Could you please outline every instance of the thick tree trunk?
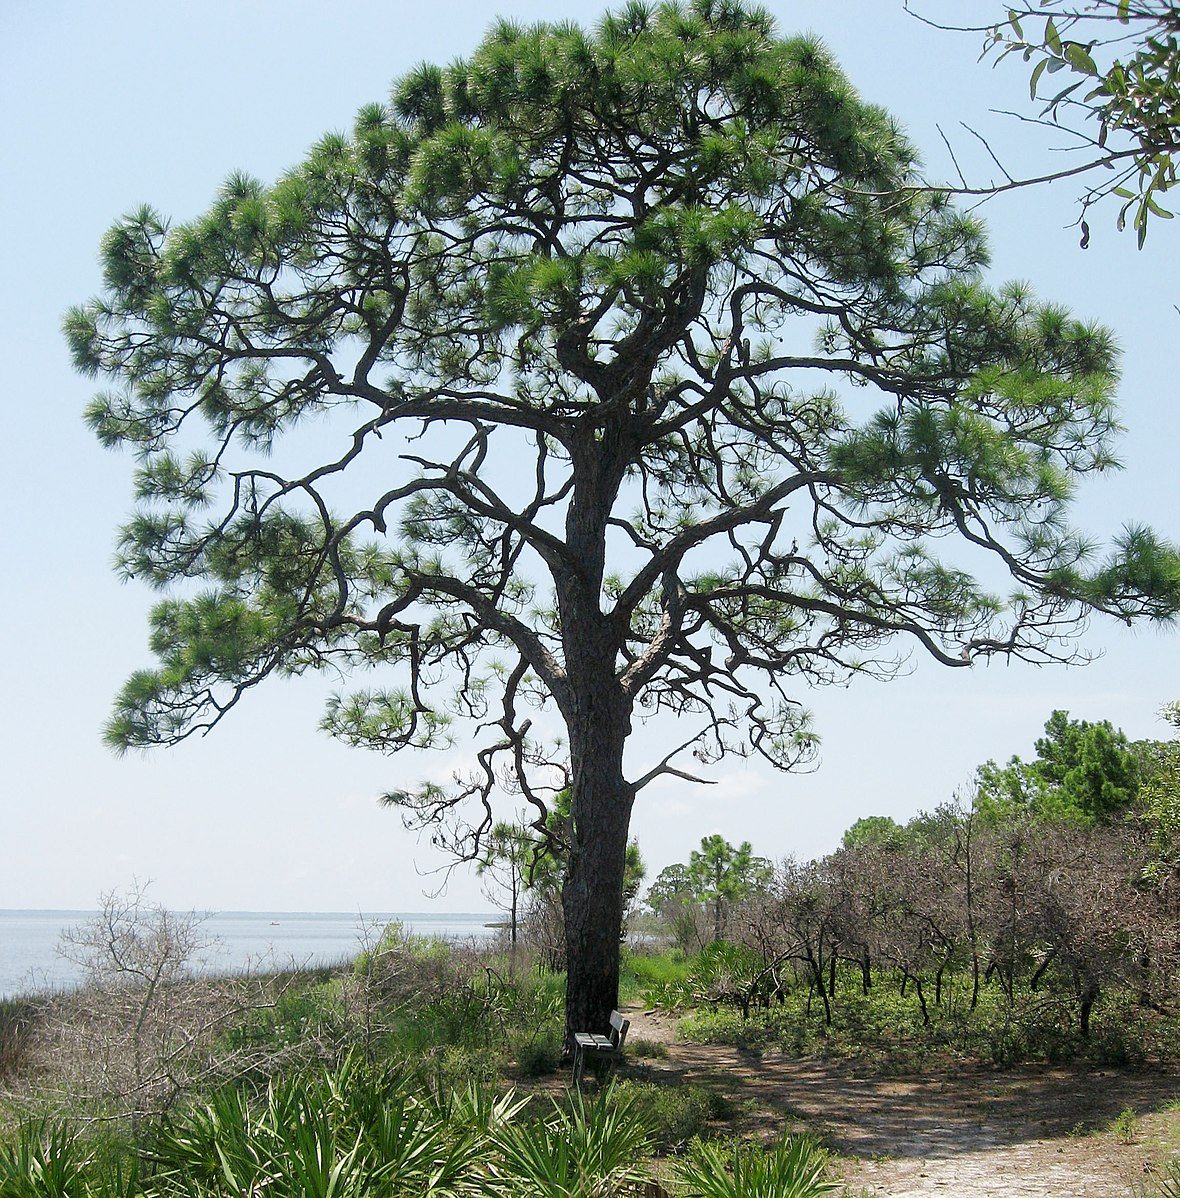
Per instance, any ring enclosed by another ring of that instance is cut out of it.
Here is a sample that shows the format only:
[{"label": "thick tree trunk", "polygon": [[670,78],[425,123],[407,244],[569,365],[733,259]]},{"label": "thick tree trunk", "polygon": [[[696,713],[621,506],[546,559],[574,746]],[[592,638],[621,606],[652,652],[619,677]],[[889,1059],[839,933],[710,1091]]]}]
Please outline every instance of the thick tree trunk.
[{"label": "thick tree trunk", "polygon": [[568,687],[562,704],[569,740],[571,783],[571,821],[568,862],[562,893],[567,965],[566,1046],[569,1050],[575,1032],[609,1033],[609,1016],[618,1003],[619,962],[626,850],[634,793],[623,774],[623,749],[630,730],[631,697],[625,694],[618,677],[621,632],[601,610],[607,522],[631,453],[619,425],[597,428],[588,422],[571,450],[575,486],[566,518],[566,543],[577,567],[554,572]]},{"label": "thick tree trunk", "polygon": [[588,697],[586,718],[570,729],[572,774],[570,856],[562,896],[565,925],[567,967],[566,1038],[568,1047],[575,1032],[609,1033],[609,1016],[618,1003],[620,941],[622,932],[625,860],[633,795],[622,773],[623,746],[630,730],[629,711],[620,698],[599,694]]}]

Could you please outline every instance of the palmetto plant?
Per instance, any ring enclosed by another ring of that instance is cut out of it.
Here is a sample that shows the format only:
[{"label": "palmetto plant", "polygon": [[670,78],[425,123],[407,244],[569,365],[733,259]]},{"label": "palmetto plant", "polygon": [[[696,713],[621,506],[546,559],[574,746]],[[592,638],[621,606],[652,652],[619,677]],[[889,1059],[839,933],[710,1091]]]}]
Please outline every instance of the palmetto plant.
[{"label": "palmetto plant", "polygon": [[437,1198],[476,1192],[475,1183],[485,1170],[489,1130],[512,1118],[523,1104],[510,1097],[491,1099],[472,1093],[439,1100],[414,1094],[406,1078],[390,1069],[370,1068],[350,1058],[337,1073],[292,1077],[270,1083],[263,1100],[254,1104],[240,1089],[216,1093],[203,1105],[164,1122],[151,1151],[154,1188],[162,1195],[208,1196],[265,1193],[270,1198],[351,1198],[362,1196],[422,1195]]},{"label": "palmetto plant", "polygon": [[[477,1198],[638,1198],[649,1180],[653,1135],[635,1095],[608,1088],[591,1101],[577,1092],[539,1119],[517,1119],[529,1100],[472,1089],[435,1095],[413,1089],[414,1083],[391,1069],[366,1065],[353,1058],[335,1072],[290,1076],[273,1082],[262,1095],[231,1087],[212,1093],[201,1103],[163,1119],[137,1158],[128,1145],[84,1135],[61,1123],[26,1123],[8,1140],[0,1140],[0,1198]],[[755,1147],[697,1143],[678,1172],[684,1198],[813,1198],[837,1188],[824,1178],[828,1155],[811,1140],[800,1138],[768,1151]]]},{"label": "palmetto plant", "polygon": [[541,1123],[506,1123],[492,1136],[496,1152],[493,1170],[496,1192],[506,1195],[528,1195],[532,1198],[618,1198],[639,1193],[647,1175],[642,1163],[651,1150],[651,1135],[633,1099],[620,1100],[608,1089],[591,1102],[575,1091],[567,1110],[555,1104],[553,1114]]},{"label": "palmetto plant", "polygon": [[828,1155],[812,1138],[800,1137],[784,1141],[769,1151],[747,1143],[730,1146],[698,1142],[679,1172],[685,1198],[813,1198],[836,1190],[838,1184],[826,1178]]},{"label": "palmetto plant", "polygon": [[1169,1159],[1163,1166],[1155,1186],[1160,1198],[1180,1198],[1180,1156]]},{"label": "palmetto plant", "polygon": [[76,1134],[63,1125],[35,1122],[22,1125],[11,1142],[0,1144],[0,1193],[6,1198],[70,1198],[82,1192],[81,1180],[87,1163],[87,1155]]},{"label": "palmetto plant", "polygon": [[136,1198],[141,1192],[138,1166],[134,1157],[119,1146],[84,1137],[76,1130],[61,1122],[30,1121],[20,1125],[9,1139],[0,1142],[0,1197],[5,1198]]}]

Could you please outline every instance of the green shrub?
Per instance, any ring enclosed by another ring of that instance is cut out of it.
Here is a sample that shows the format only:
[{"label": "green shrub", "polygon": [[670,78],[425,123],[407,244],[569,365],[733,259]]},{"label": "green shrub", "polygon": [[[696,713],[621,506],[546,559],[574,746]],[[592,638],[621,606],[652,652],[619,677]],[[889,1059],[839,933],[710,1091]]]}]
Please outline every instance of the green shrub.
[{"label": "green shrub", "polygon": [[740,1012],[730,1008],[714,1010],[699,1010],[681,1020],[678,1026],[678,1033],[687,1040],[710,1044],[728,1044],[743,1048],[758,1048],[781,1041],[787,1032],[789,1018],[782,1010],[760,1011],[745,1020]]},{"label": "green shrub", "polygon": [[228,1048],[232,1050],[253,1049],[274,1052],[320,1041],[333,1040],[344,1035],[343,1021],[334,997],[332,982],[289,990],[278,997],[272,1007],[251,1011],[242,1024],[228,1030],[225,1037]]},{"label": "green shrub", "polygon": [[140,1191],[138,1162],[126,1144],[115,1135],[87,1134],[62,1122],[28,1121],[17,1126],[7,1140],[0,1142],[0,1194],[5,1198],[116,1198],[136,1198]]},{"label": "green shrub", "polygon": [[668,1057],[668,1047],[664,1042],[641,1037],[627,1039],[625,1047],[626,1055],[642,1059],[664,1059]]},{"label": "green shrub", "polygon": [[654,1144],[663,1149],[675,1148],[704,1133],[709,1122],[728,1113],[728,1104],[712,1090],[699,1085],[666,1085],[622,1080],[612,1088],[613,1101],[628,1104],[649,1127]]},{"label": "green shrub", "polygon": [[679,1011],[694,1005],[695,998],[691,985],[685,980],[681,981],[653,984],[648,986],[642,991],[640,996],[645,1006],[670,1011]]},{"label": "green shrub", "polygon": [[687,979],[691,964],[690,960],[680,949],[668,949],[660,951],[638,950],[623,948],[620,965],[620,991],[622,1000],[627,1001],[663,987],[682,987]]},{"label": "green shrub", "polygon": [[680,1035],[696,1042],[726,1044],[756,1050],[775,1043],[788,1055],[854,1059],[895,1074],[951,1064],[967,1056],[1003,1067],[1026,1061],[1063,1062],[1081,1059],[1108,1065],[1137,1065],[1152,1062],[1167,1063],[1180,1057],[1180,1019],[1159,1016],[1137,1004],[1130,992],[1111,991],[1095,1009],[1088,1041],[1078,1033],[1076,1002],[1070,994],[1017,989],[1011,1001],[997,984],[983,987],[976,1010],[969,1009],[970,977],[966,972],[944,976],[943,1001],[935,1004],[931,986],[926,987],[930,1024],[924,1023],[912,985],[901,995],[897,977],[879,971],[868,995],[863,994],[858,970],[842,968],[837,977],[837,993],[831,1001],[832,1022],[826,1025],[822,1000],[813,994],[808,1011],[808,991],[804,985],[778,996],[772,1005],[754,1005],[745,1019],[737,1009],[721,1005],[693,1010],[679,1023]]},{"label": "green shrub", "polygon": [[361,951],[353,961],[353,973],[357,978],[378,975],[405,964],[423,966],[450,961],[451,947],[446,941],[433,937],[422,937],[406,931],[399,921],[391,921],[383,930],[376,944]]},{"label": "green shrub", "polygon": [[1133,1144],[1137,1137],[1138,1128],[1135,1113],[1128,1107],[1123,1109],[1111,1124],[1111,1130],[1121,1144],[1128,1145]]},{"label": "green shrub", "polygon": [[708,1001],[718,1003],[744,1003],[751,993],[764,966],[762,958],[756,953],[742,945],[719,940],[707,946],[692,960],[687,979],[695,993],[706,996]]},{"label": "green shrub", "polygon": [[454,1090],[464,1090],[471,1086],[484,1087],[493,1085],[500,1077],[501,1062],[498,1057],[482,1050],[474,1050],[457,1046],[444,1046],[436,1049],[426,1061],[406,1059],[404,1063],[405,1072],[426,1078],[435,1094],[444,1094]]},{"label": "green shrub", "polygon": [[536,1077],[554,1073],[561,1063],[563,1036],[560,1027],[546,1027],[538,1032],[518,1040],[514,1047],[514,1057],[518,1069],[523,1077]]},{"label": "green shrub", "polygon": [[408,1193],[449,1198],[479,1173],[486,1155],[489,1124],[513,1115],[519,1104],[435,1100],[430,1094],[415,1094],[411,1078],[392,1067],[370,1067],[351,1057],[337,1071],[297,1074],[270,1082],[263,1100],[255,1103],[240,1089],[222,1089],[206,1101],[163,1121],[151,1147],[153,1195],[185,1194],[195,1198],[228,1198],[232,1195],[264,1192],[271,1198],[323,1198],[370,1193]]}]

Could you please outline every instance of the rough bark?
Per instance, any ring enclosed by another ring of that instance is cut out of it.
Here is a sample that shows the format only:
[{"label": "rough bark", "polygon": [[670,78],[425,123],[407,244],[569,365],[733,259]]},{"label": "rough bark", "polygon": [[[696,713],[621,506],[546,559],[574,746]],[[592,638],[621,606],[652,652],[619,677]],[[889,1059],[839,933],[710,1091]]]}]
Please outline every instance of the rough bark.
[{"label": "rough bark", "polygon": [[565,925],[567,969],[566,1045],[577,1031],[607,1033],[611,1011],[618,1005],[620,939],[622,935],[624,870],[633,794],[622,773],[622,751],[631,724],[624,705],[605,696],[587,695],[587,718],[571,737],[572,785],[570,855],[562,896]]},{"label": "rough bark", "polygon": [[607,522],[624,474],[627,457],[617,426],[598,436],[589,429],[573,448],[574,489],[566,521],[566,539],[579,569],[559,572],[555,578],[568,684],[565,716],[569,736],[571,795],[571,823],[568,865],[562,892],[567,964],[566,1049],[577,1031],[608,1033],[610,1013],[617,1006],[626,850],[634,792],[623,774],[623,751],[631,726],[632,699],[622,690],[617,673],[619,633],[602,612],[602,596]]}]

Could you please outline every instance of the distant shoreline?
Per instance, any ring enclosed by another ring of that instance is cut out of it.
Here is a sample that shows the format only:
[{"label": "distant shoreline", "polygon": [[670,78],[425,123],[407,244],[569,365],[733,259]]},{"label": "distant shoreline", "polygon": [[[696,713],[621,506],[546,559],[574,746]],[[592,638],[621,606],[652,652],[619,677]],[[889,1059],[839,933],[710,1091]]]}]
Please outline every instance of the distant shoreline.
[{"label": "distant shoreline", "polygon": [[[371,936],[387,924],[398,923],[411,935],[455,941],[484,941],[493,938],[504,918],[499,912],[414,912],[226,911],[196,909],[194,913],[212,944],[203,956],[200,973],[233,973],[246,969],[305,968],[336,964],[354,957],[364,948],[363,935]],[[98,911],[78,909],[0,908],[0,1001],[21,996],[72,989],[81,979],[81,969],[58,956],[57,947],[63,930],[92,918]]]},{"label": "distant shoreline", "polygon": [[[466,911],[393,912],[373,911],[329,911],[282,909],[231,909],[177,906],[173,910],[218,917],[257,917],[283,915],[305,918],[315,917],[329,919],[358,918],[376,919],[449,920],[504,919],[503,913],[495,911],[480,912]],[[45,915],[86,916],[97,914],[98,908],[0,908],[0,916],[13,915]]]}]

